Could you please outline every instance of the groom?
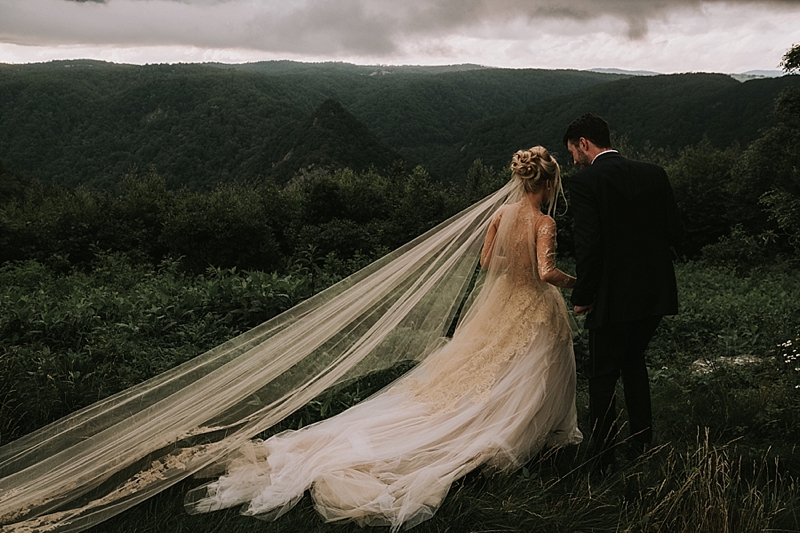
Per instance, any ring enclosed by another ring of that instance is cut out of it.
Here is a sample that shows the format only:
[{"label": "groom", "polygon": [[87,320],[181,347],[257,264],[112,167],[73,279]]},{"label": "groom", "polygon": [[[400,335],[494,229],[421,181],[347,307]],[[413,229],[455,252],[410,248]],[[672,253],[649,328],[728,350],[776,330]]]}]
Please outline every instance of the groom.
[{"label": "groom", "polygon": [[591,450],[598,459],[601,471],[607,473],[614,460],[614,445],[617,432],[616,421],[615,389],[618,378],[622,378],[625,402],[633,444],[638,454],[646,451],[652,442],[652,420],[649,382],[644,353],[662,317],[678,312],[677,290],[672,261],[672,246],[682,237],[683,228],[670,184],[664,170],[656,165],[627,159],[611,148],[609,127],[605,120],[594,114],[586,114],[571,122],[562,139],[580,170],[569,180],[570,203],[573,214],[577,281],[571,296],[575,312],[586,317],[585,325],[589,330],[589,357],[588,374],[592,431]]}]

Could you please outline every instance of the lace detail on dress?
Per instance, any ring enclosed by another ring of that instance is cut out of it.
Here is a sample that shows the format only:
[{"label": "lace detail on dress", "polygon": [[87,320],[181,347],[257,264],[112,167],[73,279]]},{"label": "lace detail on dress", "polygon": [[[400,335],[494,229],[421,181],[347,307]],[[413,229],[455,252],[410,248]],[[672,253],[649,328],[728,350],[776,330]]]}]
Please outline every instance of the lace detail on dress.
[{"label": "lace detail on dress", "polygon": [[[104,506],[112,504],[120,499],[140,491],[145,487],[153,483],[165,480],[170,470],[186,470],[190,462],[207,453],[221,449],[222,442],[179,449],[172,453],[152,462],[150,468],[139,472],[115,490],[98,499],[93,500],[81,507],[74,509],[42,515],[32,519],[3,526],[0,530],[3,533],[44,533],[53,531],[63,526],[63,521],[77,519],[83,514]],[[26,509],[16,514],[3,515],[2,520],[16,520],[25,515],[30,510]],[[49,500],[43,500],[39,505],[47,504]]]},{"label": "lace detail on dress", "polygon": [[[504,206],[492,222],[499,221],[497,238],[493,241],[489,274],[480,299],[474,305],[475,313],[467,316],[449,344],[422,365],[429,366],[424,372],[414,373],[396,385],[397,390],[403,390],[412,401],[428,404],[431,414],[450,412],[466,397],[473,402],[484,402],[490,397],[493,387],[506,363],[511,359],[525,353],[541,331],[560,339],[569,339],[570,329],[563,301],[557,289],[542,280],[543,275],[557,270],[555,266],[555,223],[552,218],[535,210],[526,202]],[[545,246],[537,245],[539,238]]]},{"label": "lace detail on dress", "polygon": [[570,287],[574,286],[575,278],[564,273],[556,267],[556,236],[557,232],[555,220],[546,214],[536,218],[536,253],[539,277],[547,282],[559,287]]},{"label": "lace detail on dress", "polygon": [[[482,344],[477,339],[464,342],[460,339],[455,339],[441,351],[436,360],[431,361],[431,368],[420,374],[425,377],[434,377],[434,380],[412,377],[400,382],[397,387],[404,392],[413,401],[427,404],[432,415],[450,412],[454,410],[463,398],[467,397],[474,403],[484,403],[489,399],[492,389],[502,368],[510,359],[523,353],[528,342],[532,340],[526,324],[520,323],[510,330],[500,333],[506,337],[497,339],[493,342],[484,342],[482,347],[476,345]],[[462,354],[469,354],[466,358]]]},{"label": "lace detail on dress", "polygon": [[557,270],[555,263],[556,253],[556,226],[554,220],[548,216],[538,217],[536,230],[537,244],[536,248],[537,252],[538,273],[541,279],[545,279],[550,272]]}]

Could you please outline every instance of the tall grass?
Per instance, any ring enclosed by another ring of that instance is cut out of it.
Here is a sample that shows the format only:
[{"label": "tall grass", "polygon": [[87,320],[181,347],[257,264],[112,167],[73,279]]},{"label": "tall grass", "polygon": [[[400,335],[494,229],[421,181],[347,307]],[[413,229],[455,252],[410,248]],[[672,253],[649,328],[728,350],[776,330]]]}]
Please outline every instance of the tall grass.
[{"label": "tall grass", "polygon": [[[488,476],[475,472],[456,482],[438,513],[414,529],[418,533],[461,532],[586,532],[609,533],[657,532],[682,533],[743,533],[797,531],[799,526],[797,471],[788,472],[783,462],[767,453],[756,457],[730,444],[714,445],[704,435],[691,447],[663,444],[646,456],[627,463],[611,477],[597,478],[584,471],[581,450],[577,448],[547,453],[533,460],[522,470],[511,476]],[[229,532],[236,533],[301,531],[333,533],[365,531],[354,524],[325,524],[315,512],[308,496],[295,508],[276,522],[263,522],[239,515],[236,509],[199,516],[187,516],[182,509],[183,494],[198,483],[188,481],[94,529],[116,533],[171,532]]]},{"label": "tall grass", "polygon": [[[665,319],[649,351],[657,446],[641,458],[628,455],[623,426],[618,469],[608,477],[596,477],[585,468],[590,460],[582,446],[544,452],[509,477],[474,472],[455,483],[438,513],[414,532],[685,532],[732,533],[800,531],[799,498],[800,455],[794,447],[800,436],[800,373],[795,344],[800,328],[800,273],[788,267],[757,270],[747,275],[696,264],[678,265],[682,314]],[[115,255],[97,267],[93,276],[77,273],[61,275],[33,262],[0,269],[0,362],[4,376],[0,399],[0,432],[22,434],[25,417],[43,424],[71,407],[84,404],[181,360],[272,314],[310,291],[303,272],[282,278],[223,269],[198,276],[182,275],[167,264],[156,271],[133,267]],[[230,533],[308,531],[339,533],[364,530],[353,524],[324,524],[307,498],[275,523],[240,516],[236,509],[198,516],[186,515],[181,504],[185,493],[205,481],[188,480],[94,528],[94,532],[131,533],[157,532]],[[298,427],[338,411],[366,397],[403,370],[399,367],[319,398],[282,423],[281,428]],[[588,401],[585,379],[579,374],[577,402],[581,424],[585,429]],[[585,332],[575,340],[579,362],[585,355]],[[92,363],[94,376],[88,378],[79,365]]]}]

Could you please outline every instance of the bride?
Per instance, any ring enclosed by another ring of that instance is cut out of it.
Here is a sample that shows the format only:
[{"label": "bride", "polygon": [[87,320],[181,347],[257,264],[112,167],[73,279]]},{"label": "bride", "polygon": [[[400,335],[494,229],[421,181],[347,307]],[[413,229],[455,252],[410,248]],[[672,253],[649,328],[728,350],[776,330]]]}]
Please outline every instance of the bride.
[{"label": "bride", "polygon": [[[292,507],[310,487],[317,508],[326,520],[354,520],[362,524],[411,526],[434,515],[452,482],[478,466],[510,472],[545,447],[578,443],[583,439],[576,425],[575,371],[568,314],[558,287],[573,287],[575,280],[554,267],[556,225],[543,206],[552,214],[561,185],[558,163],[543,147],[535,147],[513,155],[511,181],[501,189],[385,257],[261,325],[158,376],[95,403],[0,448],[0,532],[76,532],[92,527],[194,474],[225,471],[217,480],[188,494],[186,506],[192,514],[241,505],[245,514],[274,519]],[[376,395],[330,419],[262,441],[252,440],[325,391],[404,360],[417,360],[419,364]],[[449,342],[444,337],[457,317],[461,320]],[[479,255],[483,269],[469,292]]]},{"label": "bride", "polygon": [[561,187],[559,165],[542,146],[516,152],[511,165],[517,193],[492,216],[479,261],[487,274],[476,300],[450,340],[411,371],[374,396],[336,416],[301,429],[286,431],[263,441],[249,441],[229,460],[225,476],[188,494],[186,507],[191,514],[244,505],[243,514],[275,519],[296,504],[309,487],[317,510],[328,521],[353,520],[362,525],[389,525],[394,532],[404,525],[408,528],[432,516],[442,502],[452,482],[480,465],[505,472],[518,468],[542,448],[579,443],[582,437],[576,423],[574,358],[571,341],[571,329],[565,304],[557,287],[572,288],[576,279],[555,268],[555,220],[541,211],[544,204],[553,208]]}]

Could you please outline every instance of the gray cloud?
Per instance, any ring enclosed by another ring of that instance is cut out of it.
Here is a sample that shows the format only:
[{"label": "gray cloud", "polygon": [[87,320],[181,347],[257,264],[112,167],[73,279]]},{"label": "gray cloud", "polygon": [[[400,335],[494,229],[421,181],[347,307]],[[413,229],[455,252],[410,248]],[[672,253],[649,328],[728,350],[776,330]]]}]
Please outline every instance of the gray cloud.
[{"label": "gray cloud", "polygon": [[[175,45],[222,48],[242,48],[293,54],[312,54],[329,57],[345,54],[379,57],[391,55],[409,43],[455,35],[470,35],[478,31],[502,33],[507,23],[522,22],[534,30],[556,33],[560,24],[575,21],[605,24],[608,17],[624,21],[627,38],[635,40],[647,36],[649,22],[666,16],[676,10],[697,9],[723,0],[337,0],[108,0],[0,0],[0,42],[34,45],[85,45],[134,46]],[[727,5],[799,6],[800,0],[725,0]]]}]

